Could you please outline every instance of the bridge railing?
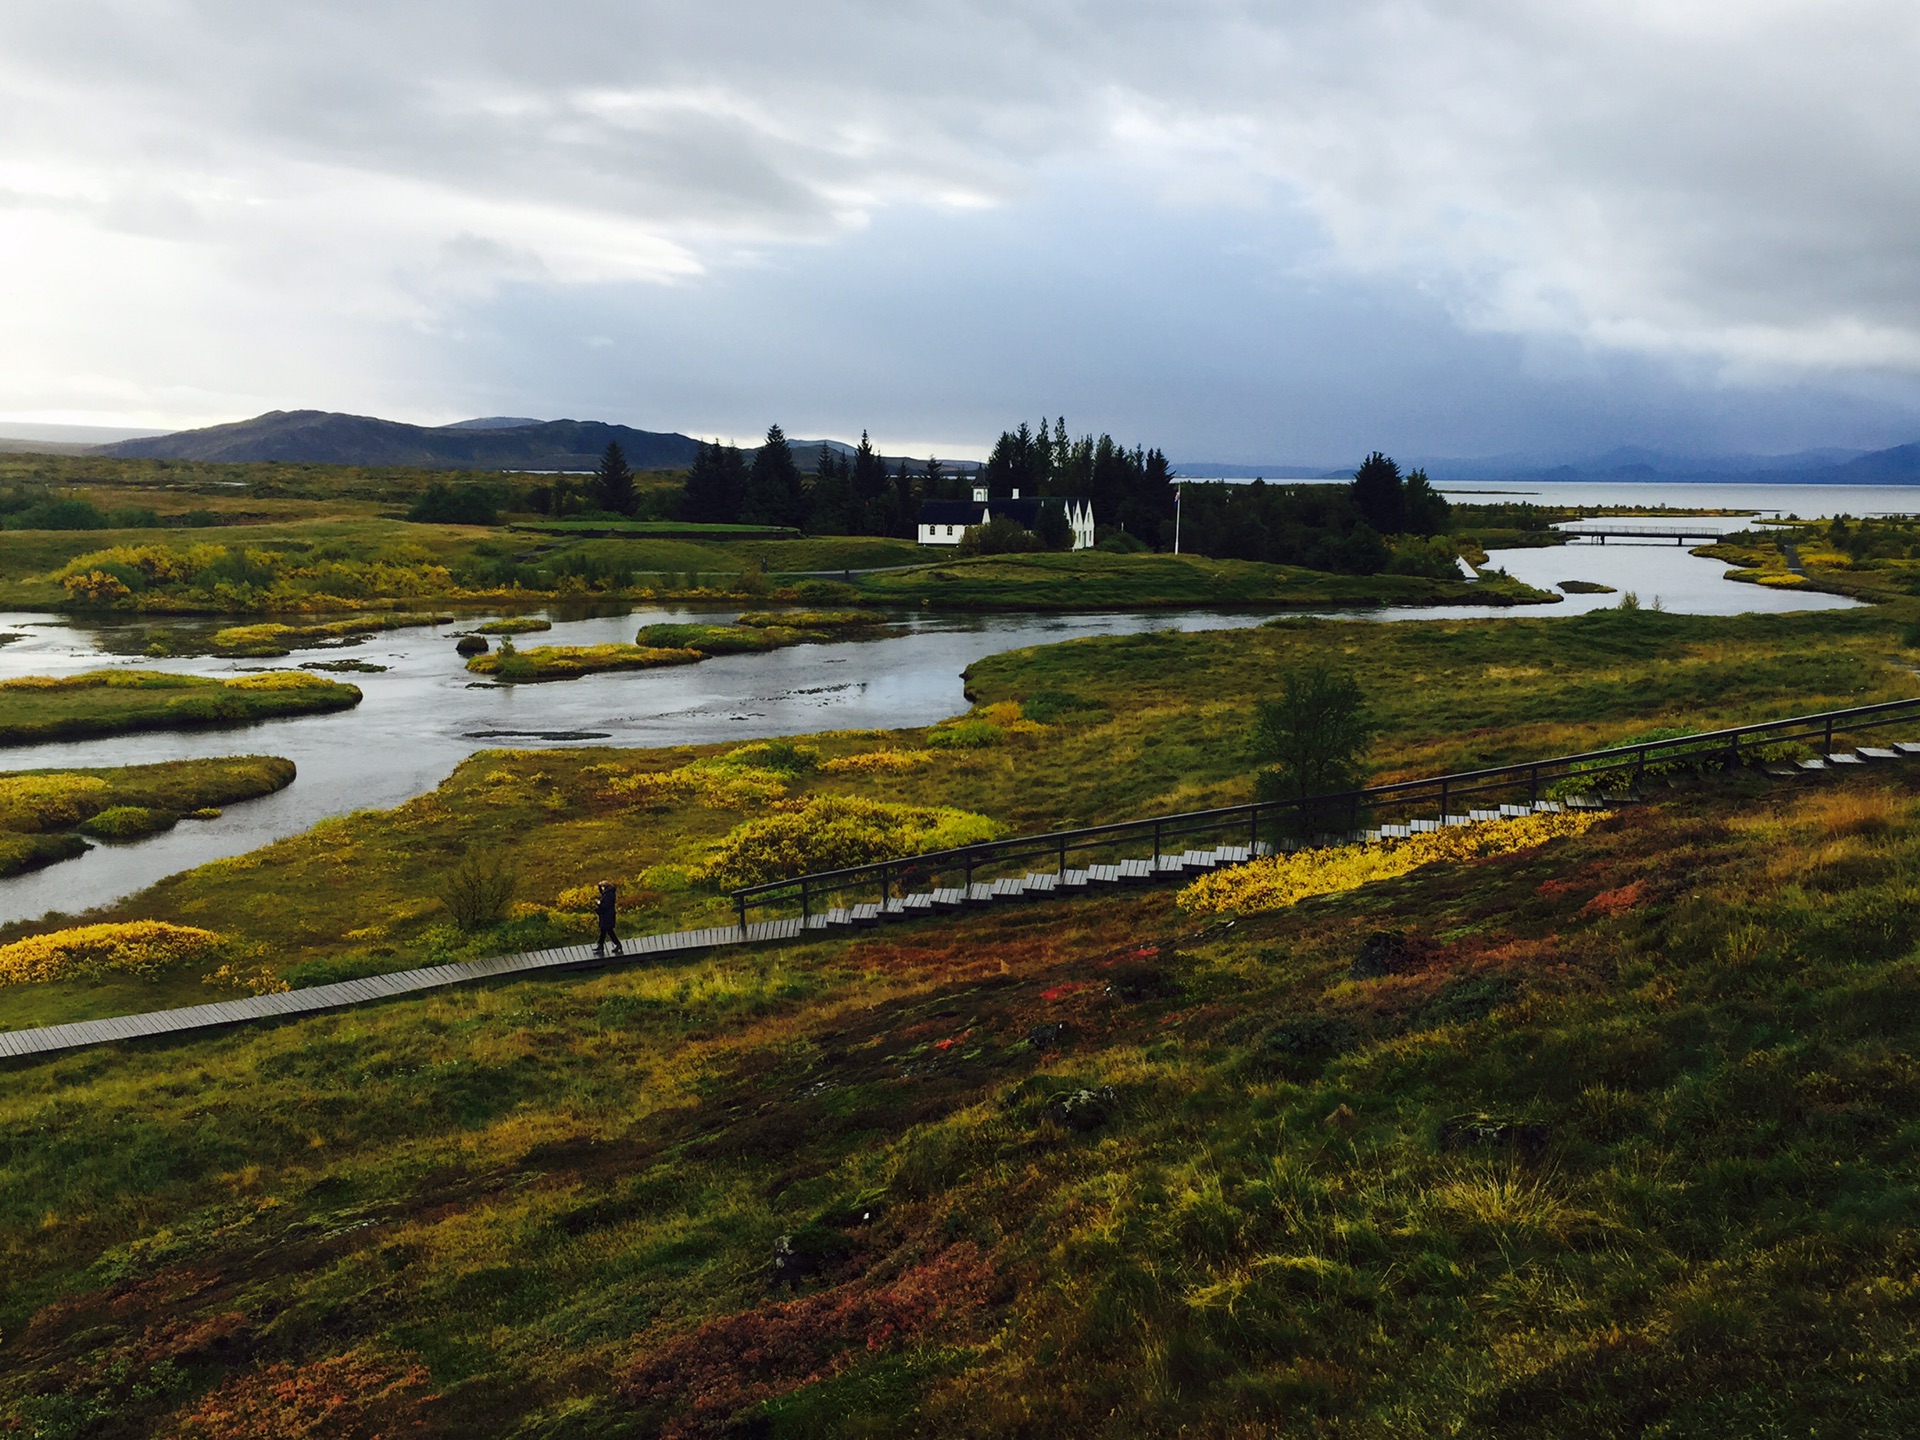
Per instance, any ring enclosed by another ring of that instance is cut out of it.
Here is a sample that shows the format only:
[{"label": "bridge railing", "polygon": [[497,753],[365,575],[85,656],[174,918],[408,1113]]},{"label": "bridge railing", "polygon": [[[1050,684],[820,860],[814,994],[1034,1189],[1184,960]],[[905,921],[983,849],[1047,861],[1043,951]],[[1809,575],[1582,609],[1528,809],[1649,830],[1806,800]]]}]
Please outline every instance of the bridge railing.
[{"label": "bridge railing", "polygon": [[1156,876],[1163,860],[1191,849],[1242,846],[1250,851],[1345,839],[1365,826],[1467,817],[1551,799],[1630,792],[1650,775],[1791,760],[1803,748],[1823,757],[1835,753],[1836,741],[1920,720],[1920,696],[1387,784],[1298,799],[1253,802],[1008,838],[953,849],[822,871],[731,890],[743,929],[753,907],[797,906],[803,919],[830,908],[885,902],[917,891],[949,889],[971,895],[973,886],[1040,870],[1057,876],[1094,865],[1145,859]]}]

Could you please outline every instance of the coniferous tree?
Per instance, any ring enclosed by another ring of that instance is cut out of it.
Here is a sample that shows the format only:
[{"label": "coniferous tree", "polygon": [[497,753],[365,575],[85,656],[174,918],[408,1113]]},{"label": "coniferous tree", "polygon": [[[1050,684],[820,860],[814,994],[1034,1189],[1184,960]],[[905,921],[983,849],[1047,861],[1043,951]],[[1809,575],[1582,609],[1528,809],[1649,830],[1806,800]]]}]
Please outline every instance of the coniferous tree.
[{"label": "coniferous tree", "polygon": [[1378,451],[1370,454],[1355,473],[1350,489],[1353,500],[1363,518],[1374,530],[1383,535],[1399,533],[1405,528],[1403,512],[1404,495],[1401,474],[1396,463]]},{"label": "coniferous tree", "polygon": [[764,444],[756,451],[748,473],[746,501],[742,518],[753,524],[799,527],[806,519],[804,488],[800,472],[781,427],[776,424],[769,427]]},{"label": "coniferous tree", "polygon": [[1429,536],[1446,534],[1450,527],[1451,509],[1449,502],[1433,487],[1423,468],[1417,468],[1406,476],[1403,491],[1403,521],[1406,531],[1413,534]]},{"label": "coniferous tree", "polygon": [[618,441],[610,441],[602,456],[591,484],[591,491],[595,505],[605,512],[630,516],[638,509],[638,497],[633,475]]},{"label": "coniferous tree", "polygon": [[814,534],[863,534],[864,508],[854,494],[849,463],[823,441],[816,463],[815,478],[807,494],[807,529]]},{"label": "coniferous tree", "polygon": [[685,485],[682,518],[699,523],[736,523],[740,521],[745,498],[746,472],[744,457],[736,447],[723,445],[717,439],[710,444],[703,442],[699,445]]}]

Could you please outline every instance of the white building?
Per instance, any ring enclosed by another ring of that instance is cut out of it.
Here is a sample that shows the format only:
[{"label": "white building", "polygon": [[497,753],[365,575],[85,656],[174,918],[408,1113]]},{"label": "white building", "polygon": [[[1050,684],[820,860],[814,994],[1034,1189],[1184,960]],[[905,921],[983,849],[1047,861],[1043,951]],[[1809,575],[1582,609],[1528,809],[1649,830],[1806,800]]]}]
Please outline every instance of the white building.
[{"label": "white building", "polygon": [[971,501],[924,501],[920,508],[917,538],[920,545],[958,545],[967,528],[986,524],[993,518],[1010,518],[1029,530],[1036,529],[1042,507],[1048,503],[1062,506],[1073,534],[1073,551],[1093,547],[1095,524],[1091,501],[1078,497],[1022,498],[1017,488],[1010,497],[990,500],[987,486],[974,486]]}]

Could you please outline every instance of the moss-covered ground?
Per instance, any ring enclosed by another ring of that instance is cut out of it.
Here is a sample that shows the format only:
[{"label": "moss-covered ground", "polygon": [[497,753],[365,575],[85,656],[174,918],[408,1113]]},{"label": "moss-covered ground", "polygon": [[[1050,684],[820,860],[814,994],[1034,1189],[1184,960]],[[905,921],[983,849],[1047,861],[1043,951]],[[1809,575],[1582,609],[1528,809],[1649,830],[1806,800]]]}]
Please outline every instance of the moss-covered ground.
[{"label": "moss-covered ground", "polygon": [[1110,609],[1243,607],[1289,609],[1458,604],[1512,605],[1554,603],[1559,597],[1497,575],[1474,581],[1407,575],[1338,575],[1287,566],[1171,554],[1111,554],[1095,550],[1066,554],[1019,554],[940,561],[916,568],[854,577],[858,595],[869,603],[934,609],[1064,611]]},{"label": "moss-covered ground", "polygon": [[0,682],[0,746],[153,730],[172,730],[243,725],[271,718],[336,711],[358,705],[363,693],[353,685],[297,671],[243,675],[230,680],[143,670],[103,670],[62,677],[28,677]]},{"label": "moss-covered ground", "polygon": [[101,839],[126,839],[166,829],[182,817],[278,791],[295,779],[295,765],[280,757],[245,755],[116,767],[22,770],[0,773],[0,875],[10,875],[82,853],[87,848],[73,832],[82,830]]},{"label": "moss-covered ground", "polygon": [[[33,1436],[1252,1435],[1906,1435],[1918,1424],[1912,1134],[1920,1127],[1915,782],[1901,771],[1824,787],[1738,785],[1671,794],[1575,839],[1198,929],[1164,891],[904,927],[826,944],[442,995],[212,1038],[99,1051],[7,1071],[0,1092],[0,1411]],[[772,1283],[780,1236],[791,1284]]]},{"label": "moss-covered ground", "polygon": [[[1913,1136],[1920,1134],[1920,771],[1896,767],[1817,782],[1686,781],[1576,837],[1226,920],[1186,917],[1170,888],[931,920],[803,945],[464,990],[218,1036],[108,1048],[0,1071],[0,1407],[26,1436],[901,1436],[1910,1435],[1919,1425]],[[628,928],[676,928],[725,907],[690,877],[724,834],[767,809],[836,793],[962,806],[1024,830],[1245,797],[1248,713],[1288,666],[1323,658],[1355,668],[1384,724],[1374,764],[1386,776],[1563,751],[1661,726],[1709,726],[1914,693],[1903,616],[1870,610],[1716,619],[1620,611],[1405,627],[1287,620],[1249,631],[1108,638],[997,655],[969,673],[981,745],[923,750],[924,734],[842,734],[747,750],[489,752],[430,795],[174,878],[104,917],[165,919],[230,932],[298,981],[541,942],[563,926],[569,890],[606,873],[640,882]],[[435,887],[470,852],[510,859],[526,911],[474,937],[447,926]],[[58,1018],[175,999],[166,979],[9,988],[9,1014]]]}]

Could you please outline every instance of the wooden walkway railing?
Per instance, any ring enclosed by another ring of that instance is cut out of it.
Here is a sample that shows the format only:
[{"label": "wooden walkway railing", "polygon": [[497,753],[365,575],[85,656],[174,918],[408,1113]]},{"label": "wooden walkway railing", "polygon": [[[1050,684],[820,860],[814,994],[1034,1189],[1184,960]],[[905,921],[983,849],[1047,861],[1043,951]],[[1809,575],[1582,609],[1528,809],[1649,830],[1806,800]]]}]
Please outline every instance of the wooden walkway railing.
[{"label": "wooden walkway railing", "polygon": [[[253,1022],[289,1019],[488,979],[543,976],[732,946],[783,943],[839,925],[865,925],[947,909],[1084,893],[1104,887],[1171,880],[1248,860],[1290,840],[1261,838],[1269,826],[1307,814],[1335,814],[1351,820],[1350,832],[1321,839],[1353,841],[1580,805],[1598,808],[1629,798],[1648,773],[1666,765],[1735,767],[1757,761],[1774,774],[1799,775],[1920,756],[1920,742],[1838,751],[1838,740],[1920,720],[1920,697],[1383,786],[1303,801],[1240,805],[1006,840],[947,852],[808,875],[734,891],[739,924],[632,938],[619,956],[600,957],[586,944],[402,971],[276,994],[0,1033],[0,1060],[30,1058],[115,1042],[202,1032]],[[748,923],[749,904],[796,903],[800,914]],[[1569,779],[1591,788],[1592,795],[1555,798],[1547,792]],[[879,897],[870,902],[821,907],[822,901],[862,890]],[[1788,762],[1768,750],[1791,742],[1817,752]],[[1057,867],[1044,873],[1004,874],[1040,855]],[[1379,817],[1424,808],[1435,814],[1395,824]]]},{"label": "wooden walkway railing", "polygon": [[[1299,835],[1317,836],[1313,843],[1340,843],[1370,835],[1394,836],[1582,801],[1566,794],[1578,786],[1590,794],[1630,795],[1652,767],[1768,764],[1789,746],[1814,750],[1801,763],[1816,769],[1853,760],[1836,755],[1838,739],[1920,721],[1919,697],[1376,786],[1300,800],[1257,802],[1017,837],[899,859],[822,871],[731,891],[742,927],[755,907],[797,908],[803,924],[843,911],[857,919],[898,917],[919,910],[972,901],[982,889],[1024,884],[1029,891],[1078,887],[1082,876],[1140,861],[1140,880],[1187,868],[1187,855],[1235,849],[1251,854]],[[860,897],[849,908],[843,897]]]}]

